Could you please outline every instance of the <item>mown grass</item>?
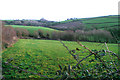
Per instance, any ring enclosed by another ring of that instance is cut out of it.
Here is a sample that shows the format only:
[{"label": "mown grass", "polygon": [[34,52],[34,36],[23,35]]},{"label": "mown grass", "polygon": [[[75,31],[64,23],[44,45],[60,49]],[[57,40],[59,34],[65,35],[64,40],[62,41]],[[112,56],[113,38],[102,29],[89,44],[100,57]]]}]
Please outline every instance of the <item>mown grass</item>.
[{"label": "mown grass", "polygon": [[[2,56],[3,62],[5,62],[9,59],[13,58],[13,61],[9,62],[13,65],[18,66],[23,69],[36,73],[41,73],[39,74],[50,76],[48,77],[53,77],[56,73],[57,69],[58,71],[59,69],[58,65],[64,66],[70,64],[70,65],[74,65],[78,62],[74,60],[74,59],[68,52],[60,42],[55,40],[40,40],[24,39],[20,39],[17,43],[12,46],[14,47],[7,48],[7,49],[3,51]],[[31,73],[26,73],[22,71],[20,71],[16,69],[11,66],[3,65],[3,76],[6,78],[12,78],[10,77],[17,78],[40,78],[40,77],[36,75],[32,75]],[[77,44],[76,42],[72,41],[63,41],[67,47],[71,50],[78,48],[81,50],[79,51],[77,51],[76,54],[79,54],[80,59],[81,59],[89,54],[87,50],[86,50],[82,47]],[[85,42],[80,42],[87,47],[92,50],[92,49],[96,49],[98,50],[102,49],[106,49],[106,47],[102,45],[104,45],[104,43]],[[108,44],[109,50],[114,51],[112,52],[118,53],[118,45],[116,44]],[[84,65],[89,64],[89,60],[92,59],[94,59],[94,55],[90,57],[82,62]],[[92,62],[90,66],[91,66],[96,63],[94,62]]]}]

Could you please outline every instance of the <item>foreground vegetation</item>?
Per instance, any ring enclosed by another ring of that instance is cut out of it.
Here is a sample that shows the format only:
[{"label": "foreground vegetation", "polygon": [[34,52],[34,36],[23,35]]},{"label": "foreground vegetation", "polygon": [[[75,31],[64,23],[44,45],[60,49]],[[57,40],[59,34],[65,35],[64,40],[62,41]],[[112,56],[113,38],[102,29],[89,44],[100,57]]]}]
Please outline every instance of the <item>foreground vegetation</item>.
[{"label": "foreground vegetation", "polygon": [[[53,40],[34,40],[30,39],[24,40],[26,39],[20,39],[18,42],[11,47],[4,50],[3,53],[2,57],[3,59],[3,75],[5,79],[10,78],[40,78],[42,77],[35,74],[34,75],[30,73],[29,72],[38,73],[42,75],[45,75],[49,77],[53,77],[56,75],[56,71],[60,70],[59,65],[62,67],[70,65],[72,66],[76,64],[77,62],[69,53],[59,41]],[[63,41],[70,50],[76,50],[76,48],[79,48],[80,51],[77,51],[73,54],[79,55],[80,60],[81,59],[90,54],[89,53],[89,52],[82,47],[77,44],[76,42],[72,41]],[[91,50],[105,50],[106,48],[104,44],[105,43],[101,43],[85,42],[80,42]],[[91,56],[82,62],[83,66],[90,67],[92,68],[95,63],[96,65],[96,60],[92,62],[92,61],[90,60],[95,59],[94,55]],[[118,45],[116,44],[107,44],[109,48],[109,50],[111,50],[116,53],[118,53]],[[30,71],[27,73],[19,69],[14,68],[13,65],[25,70]],[[108,56],[106,56],[105,59],[110,60]],[[12,65],[6,65],[6,64],[4,64],[8,62]],[[118,59],[113,57],[114,61],[118,61],[116,60]]]}]

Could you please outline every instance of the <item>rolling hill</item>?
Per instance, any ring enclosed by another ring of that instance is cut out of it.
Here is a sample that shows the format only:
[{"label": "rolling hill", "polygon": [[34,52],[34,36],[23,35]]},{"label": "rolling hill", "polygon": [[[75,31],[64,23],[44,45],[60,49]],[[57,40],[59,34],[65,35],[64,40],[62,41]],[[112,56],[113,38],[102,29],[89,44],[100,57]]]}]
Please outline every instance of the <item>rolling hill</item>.
[{"label": "rolling hill", "polygon": [[34,26],[29,26],[17,25],[9,25],[12,26],[14,28],[23,28],[28,30],[31,35],[32,33],[33,35],[34,31],[38,31],[38,29],[42,30],[44,35],[46,35],[48,32],[49,34],[52,33],[54,31],[60,31],[55,29],[39,26],[40,27]]},{"label": "rolling hill", "polygon": [[81,25],[77,23],[79,23],[83,24],[85,28],[90,29],[95,29],[93,28],[100,29],[104,29],[108,28],[108,29],[116,27],[118,27],[118,20],[119,16],[117,15],[112,15],[110,16],[104,16],[92,18],[80,18],[82,19],[76,18],[74,20],[74,18],[70,20],[61,21],[60,24],[53,26],[51,27],[56,28],[62,29],[60,28],[64,27],[62,28],[67,27],[71,27],[70,24],[72,25],[76,24],[77,25],[73,26],[75,29],[75,26],[79,26]]},{"label": "rolling hill", "polygon": [[[106,30],[110,32],[111,32],[111,33],[113,37],[118,39],[119,41],[120,37],[120,28],[117,26],[120,26],[118,22],[119,16],[120,15],[110,15],[108,16],[95,17],[91,18],[74,18],[68,19],[64,21],[57,22],[55,21],[49,21],[44,19],[38,20],[13,20],[15,21],[11,20],[8,20],[4,21],[6,25],[8,25],[12,24],[14,28],[15,27],[18,25],[25,25],[23,26],[28,25],[25,27],[19,26],[19,27],[28,29],[28,30],[32,32],[33,29],[33,31],[39,28],[45,31],[50,30],[50,31],[55,30],[70,30],[74,31],[79,30],[85,30],[87,31],[95,29],[99,29]],[[30,27],[31,26],[33,27]],[[38,27],[35,27],[36,26]],[[44,28],[46,29],[43,29]]]}]

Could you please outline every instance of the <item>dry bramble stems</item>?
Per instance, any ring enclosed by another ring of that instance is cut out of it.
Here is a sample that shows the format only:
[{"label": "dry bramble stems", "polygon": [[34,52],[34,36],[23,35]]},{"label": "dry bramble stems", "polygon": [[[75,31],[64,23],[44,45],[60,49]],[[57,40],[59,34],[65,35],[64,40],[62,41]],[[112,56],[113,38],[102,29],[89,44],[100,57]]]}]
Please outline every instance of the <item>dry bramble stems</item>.
[{"label": "dry bramble stems", "polygon": [[[109,52],[109,57],[110,57],[112,62],[114,65],[116,72],[117,70],[116,66],[115,68],[115,63],[113,61],[112,57],[111,57]],[[105,45],[107,49],[108,52],[109,50],[109,49],[105,41]]]},{"label": "dry bramble stems", "polygon": [[[91,51],[90,49],[83,45],[78,41],[77,42],[78,44],[88,50],[88,51],[96,56],[97,54]],[[106,66],[102,60],[100,60],[102,59],[98,57],[98,59],[101,61],[99,62],[103,62],[102,63],[105,68]],[[77,65],[81,62],[79,61]],[[108,70],[105,71],[110,72]]]},{"label": "dry bramble stems", "polygon": [[[78,63],[78,61],[77,56],[72,54],[71,52],[65,44],[59,39],[58,39],[69,52],[74,58]],[[83,67],[81,63],[79,63],[81,67]]]},{"label": "dry bramble stems", "polygon": [[74,58],[77,62],[78,60],[79,59],[75,58],[75,55],[73,55],[66,45],[59,39],[59,40],[63,45],[69,52]]}]

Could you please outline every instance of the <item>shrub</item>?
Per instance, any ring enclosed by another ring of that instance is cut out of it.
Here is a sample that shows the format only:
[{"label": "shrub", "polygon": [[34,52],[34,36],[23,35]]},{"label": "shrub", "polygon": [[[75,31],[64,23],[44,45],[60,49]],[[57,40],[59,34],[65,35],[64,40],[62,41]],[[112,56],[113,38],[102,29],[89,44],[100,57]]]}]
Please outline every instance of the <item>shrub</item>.
[{"label": "shrub", "polygon": [[19,38],[23,37],[22,36],[22,30],[21,32],[20,28],[15,28],[16,33]]},{"label": "shrub", "polygon": [[48,32],[46,35],[46,39],[50,39],[50,36]]},{"label": "shrub", "polygon": [[63,31],[65,32],[61,32],[61,34],[60,39],[63,40],[71,40],[69,41],[75,40],[75,36],[73,31]]},{"label": "shrub", "polygon": [[33,36],[35,38],[39,38],[39,34],[38,31],[34,31]]},{"label": "shrub", "polygon": [[43,34],[43,31],[39,29],[38,28],[38,33],[41,38],[45,38]]},{"label": "shrub", "polygon": [[60,39],[60,34],[62,33],[58,32],[54,31],[53,33],[52,31],[52,35],[51,39],[56,39],[54,40]]},{"label": "shrub", "polygon": [[79,40],[83,40],[84,41],[88,39],[86,39],[86,35],[85,31],[81,30],[76,30],[75,33],[76,35],[76,39]]},{"label": "shrub", "polygon": [[102,42],[110,42],[112,38],[112,36],[109,31],[101,30],[95,30],[85,31],[81,30],[76,30],[75,32],[77,41],[78,40],[89,41]]},{"label": "shrub", "polygon": [[11,45],[12,44],[17,41],[17,38],[16,33],[13,27],[9,26],[2,26],[2,48],[4,49]]},{"label": "shrub", "polygon": [[21,28],[15,28],[16,33],[19,38],[24,38],[29,36],[29,31],[25,29]]}]

